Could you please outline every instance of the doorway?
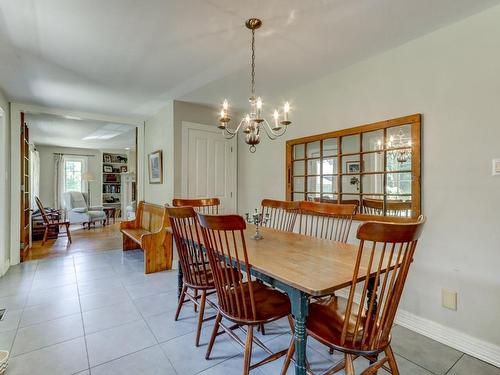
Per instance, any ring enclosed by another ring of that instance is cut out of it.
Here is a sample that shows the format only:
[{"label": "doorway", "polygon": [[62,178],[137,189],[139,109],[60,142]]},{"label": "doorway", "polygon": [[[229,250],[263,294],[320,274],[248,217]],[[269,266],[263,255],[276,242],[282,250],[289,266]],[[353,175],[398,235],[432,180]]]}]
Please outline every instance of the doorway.
[{"label": "doorway", "polygon": [[9,149],[7,139],[7,126],[9,126],[6,122],[6,118],[4,109],[0,108],[0,152],[2,153],[0,156],[0,232],[0,276],[4,274],[8,267],[10,254],[9,247],[9,236],[7,232],[8,224],[8,216],[9,214],[7,209],[10,205],[8,201],[7,169],[6,160],[9,160],[7,153]]},{"label": "doorway", "polygon": [[219,213],[235,213],[237,208],[237,138],[225,139],[221,134],[220,130],[213,126],[186,122],[182,122],[182,197],[187,198],[203,198],[212,197],[219,198],[221,203]]},{"label": "doorway", "polygon": [[[11,170],[19,170],[21,150],[19,141],[13,141],[21,135],[19,124],[26,122],[30,127],[30,160],[39,160],[38,168],[29,165],[31,171],[38,170],[39,182],[37,187],[32,178],[30,182],[30,195],[42,197],[43,206],[61,210],[63,219],[67,219],[67,212],[62,206],[64,199],[60,193],[64,193],[63,189],[80,192],[85,196],[85,205],[114,207],[114,210],[102,210],[115,213],[116,218],[111,217],[106,219],[106,228],[102,226],[103,220],[95,221],[89,243],[89,230],[86,234],[82,232],[82,222],[71,226],[77,229],[72,244],[66,244],[67,237],[52,238],[53,251],[48,251],[44,246],[40,246],[41,241],[32,242],[33,246],[28,259],[57,255],[66,255],[71,252],[100,251],[119,248],[121,243],[119,232],[119,221],[127,215],[126,206],[136,207],[129,200],[140,200],[143,196],[143,157],[144,123],[113,116],[66,111],[37,106],[11,103],[11,141],[13,146],[11,152]],[[19,248],[19,229],[22,223],[18,204],[13,204],[11,210],[12,224],[9,253],[12,265],[22,260]],[[130,183],[129,196],[127,200],[121,198],[121,176],[124,172],[129,175],[127,179]],[[12,202],[20,202],[19,179],[15,175],[11,182]],[[112,168],[108,175],[115,174],[115,178],[105,179],[104,164]],[[58,169],[63,177],[58,185],[55,180],[56,169]],[[37,211],[37,205],[30,198],[30,210]],[[61,168],[55,168],[55,160],[59,158]],[[31,254],[36,247],[40,254]],[[31,228],[31,238],[34,234],[34,224]],[[60,190],[56,192],[56,184]],[[31,225],[33,217],[29,217]]]}]

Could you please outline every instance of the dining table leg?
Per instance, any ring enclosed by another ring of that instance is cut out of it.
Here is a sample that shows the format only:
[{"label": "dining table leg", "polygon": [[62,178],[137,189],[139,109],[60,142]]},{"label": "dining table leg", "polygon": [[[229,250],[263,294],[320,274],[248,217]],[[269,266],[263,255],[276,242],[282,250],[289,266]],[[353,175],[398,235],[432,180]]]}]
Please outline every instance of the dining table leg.
[{"label": "dining table leg", "polygon": [[183,283],[183,275],[180,260],[178,262],[178,299],[180,299],[182,293]]},{"label": "dining table leg", "polygon": [[294,330],[295,350],[295,375],[307,375],[306,360],[306,346],[307,342],[306,327],[306,321],[308,313],[309,303],[309,296],[305,293],[299,290],[294,289],[290,294],[292,308],[292,312],[295,322]]}]

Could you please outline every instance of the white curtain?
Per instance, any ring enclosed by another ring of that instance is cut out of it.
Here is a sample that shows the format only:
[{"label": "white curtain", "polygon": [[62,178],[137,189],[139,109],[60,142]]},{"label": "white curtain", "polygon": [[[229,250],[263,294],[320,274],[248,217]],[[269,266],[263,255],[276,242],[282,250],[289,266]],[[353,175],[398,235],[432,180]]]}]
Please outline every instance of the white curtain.
[{"label": "white curtain", "polygon": [[64,209],[64,201],[63,197],[64,189],[64,156],[57,154],[55,154],[54,165],[54,204],[56,209]]},{"label": "white curtain", "polygon": [[40,188],[40,159],[39,152],[35,150],[31,150],[30,161],[31,159],[31,169],[30,173],[31,179],[31,207],[36,208],[35,196],[39,197],[40,193],[39,194]]}]

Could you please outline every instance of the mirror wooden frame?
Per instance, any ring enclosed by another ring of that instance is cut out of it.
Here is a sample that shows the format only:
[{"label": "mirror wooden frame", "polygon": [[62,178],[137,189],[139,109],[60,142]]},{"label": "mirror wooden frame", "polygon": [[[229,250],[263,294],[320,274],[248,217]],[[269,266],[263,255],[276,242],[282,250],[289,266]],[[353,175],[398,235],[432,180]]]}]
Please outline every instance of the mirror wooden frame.
[{"label": "mirror wooden frame", "polygon": [[[413,221],[421,215],[421,114],[406,116],[321,134],[289,140],[286,143],[286,164],[285,168],[286,200],[293,200],[293,180],[294,176],[292,172],[294,146],[304,144],[304,164],[305,168],[304,175],[305,179],[304,184],[307,186],[307,143],[336,138],[337,146],[337,163],[336,179],[337,191],[330,194],[338,196],[331,203],[339,203],[339,201],[350,203],[342,199],[342,176],[347,175],[342,170],[343,156],[341,147],[342,137],[360,134],[360,146],[359,153],[350,153],[350,155],[360,154],[360,161],[365,153],[373,153],[374,151],[362,151],[363,134],[379,130],[384,130],[384,145],[382,150],[377,150],[387,155],[388,151],[395,150],[386,148],[387,129],[408,124],[411,128],[411,216],[402,217],[398,216],[375,215],[358,212],[353,219],[361,221],[381,221],[400,222]],[[384,179],[383,201],[387,208],[387,195],[393,195],[386,192],[386,178]],[[386,168],[386,161],[384,161],[383,175],[390,173]],[[323,157],[323,142],[320,142],[320,157]],[[362,191],[359,195],[359,203],[364,199]],[[303,193],[307,200],[307,187]],[[358,176],[362,176],[366,173],[361,170]],[[355,195],[349,193],[343,195]]]}]

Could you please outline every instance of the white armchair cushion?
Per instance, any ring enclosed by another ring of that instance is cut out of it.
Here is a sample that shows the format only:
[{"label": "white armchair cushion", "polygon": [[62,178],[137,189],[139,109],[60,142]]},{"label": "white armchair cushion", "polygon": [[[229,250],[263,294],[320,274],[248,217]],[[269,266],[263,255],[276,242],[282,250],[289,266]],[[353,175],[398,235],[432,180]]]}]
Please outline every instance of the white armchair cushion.
[{"label": "white armchair cushion", "polygon": [[71,211],[78,213],[86,213],[88,211],[86,207],[85,208],[81,208],[77,207],[78,208],[73,208]]}]

